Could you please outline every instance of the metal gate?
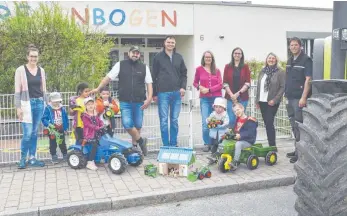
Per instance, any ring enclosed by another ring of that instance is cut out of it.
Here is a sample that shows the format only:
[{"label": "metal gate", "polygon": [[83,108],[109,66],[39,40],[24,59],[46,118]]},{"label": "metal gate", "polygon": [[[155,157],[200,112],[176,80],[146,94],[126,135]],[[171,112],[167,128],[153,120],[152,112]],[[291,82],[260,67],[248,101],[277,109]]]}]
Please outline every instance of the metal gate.
[{"label": "metal gate", "polygon": [[[5,95],[0,95],[0,164],[11,163],[19,161],[20,157],[20,144],[22,136],[22,132],[21,123],[17,120],[16,111],[14,107],[14,94],[7,94]],[[178,145],[184,147],[196,147],[203,144],[202,137],[201,120],[198,93],[190,87],[188,87],[186,95],[181,105],[181,110],[179,118],[179,124]],[[156,103],[152,103],[144,112],[144,117],[143,126],[141,133],[143,137],[147,137],[149,141],[148,146],[149,151],[158,151],[162,143],[161,138],[158,108]],[[287,137],[291,137],[291,131],[284,103],[282,102],[278,111],[275,122],[275,126],[278,138]],[[257,118],[259,122],[258,135],[257,140],[266,140],[266,136],[261,116],[260,111],[256,109],[255,102],[255,92],[256,86],[252,85],[250,92],[250,100],[247,109],[248,114]],[[42,131],[42,124],[39,131],[37,154],[38,159],[50,159],[48,137],[43,136]],[[130,141],[131,139],[127,132],[123,129],[120,116],[116,117],[116,135],[121,138]],[[63,101],[63,105],[67,107],[69,98],[75,94],[74,92],[62,92]],[[74,142],[68,134],[66,137],[67,145],[70,145]],[[70,119],[70,132],[71,133],[72,118]]]}]

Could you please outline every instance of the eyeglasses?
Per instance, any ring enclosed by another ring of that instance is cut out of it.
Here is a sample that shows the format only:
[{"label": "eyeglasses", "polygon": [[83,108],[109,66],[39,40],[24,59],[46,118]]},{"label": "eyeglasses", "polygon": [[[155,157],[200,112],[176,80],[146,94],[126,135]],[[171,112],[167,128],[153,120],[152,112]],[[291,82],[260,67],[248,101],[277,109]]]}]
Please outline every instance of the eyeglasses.
[{"label": "eyeglasses", "polygon": [[38,56],[28,56],[31,58],[38,58]]},{"label": "eyeglasses", "polygon": [[234,55],[242,55],[242,53],[234,53]]}]

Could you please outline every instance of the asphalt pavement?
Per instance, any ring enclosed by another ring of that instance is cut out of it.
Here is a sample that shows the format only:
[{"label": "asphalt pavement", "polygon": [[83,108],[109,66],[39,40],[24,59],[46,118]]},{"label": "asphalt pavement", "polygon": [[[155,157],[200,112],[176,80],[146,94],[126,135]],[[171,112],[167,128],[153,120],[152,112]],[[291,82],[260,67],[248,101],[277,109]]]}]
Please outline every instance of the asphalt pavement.
[{"label": "asphalt pavement", "polygon": [[293,191],[293,186],[287,186],[281,187],[239,193],[235,193],[218,196],[207,197],[198,199],[189,200],[181,202],[169,203],[158,205],[131,208],[94,214],[90,214],[89,216],[109,216],[113,215],[122,216],[134,215],[139,216],[188,216],[196,215],[203,216],[219,216],[223,215],[240,216],[295,216],[297,214],[294,208],[294,204],[296,199],[296,195]]}]

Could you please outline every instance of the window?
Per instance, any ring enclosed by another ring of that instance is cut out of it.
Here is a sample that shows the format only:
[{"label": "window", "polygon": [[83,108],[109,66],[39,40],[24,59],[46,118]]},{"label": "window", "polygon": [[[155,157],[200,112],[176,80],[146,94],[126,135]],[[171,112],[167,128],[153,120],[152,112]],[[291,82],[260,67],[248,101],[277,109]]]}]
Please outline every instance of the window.
[{"label": "window", "polygon": [[147,44],[147,48],[148,47],[160,48],[163,47],[164,38],[148,38]]},{"label": "window", "polygon": [[124,47],[129,47],[134,46],[145,47],[145,38],[121,38],[121,46]]}]

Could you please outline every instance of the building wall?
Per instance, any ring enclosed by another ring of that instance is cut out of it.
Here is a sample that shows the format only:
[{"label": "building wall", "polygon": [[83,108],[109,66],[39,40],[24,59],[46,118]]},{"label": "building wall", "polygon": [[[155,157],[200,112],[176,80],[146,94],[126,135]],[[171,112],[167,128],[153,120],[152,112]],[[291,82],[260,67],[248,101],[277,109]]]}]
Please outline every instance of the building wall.
[{"label": "building wall", "polygon": [[[195,68],[196,66],[194,63],[194,37],[192,36],[177,36],[176,39],[176,44],[177,44],[176,48],[177,52],[181,54],[183,56],[187,69],[188,78],[187,81],[187,86],[192,86],[193,81],[195,72]],[[186,97],[185,96],[184,100],[189,100],[189,98],[187,94]]]},{"label": "building wall", "polygon": [[[216,58],[217,66],[223,69],[225,64],[230,61],[232,49],[239,46],[244,50],[246,59],[251,59],[264,60],[268,52],[273,52],[277,54],[281,60],[286,60],[287,56],[287,40],[286,31],[321,32],[331,32],[332,26],[332,11],[301,9],[272,8],[260,7],[232,6],[206,5],[198,4],[194,4],[194,20],[195,64],[198,65],[200,61],[201,55],[205,50],[212,50]],[[200,40],[200,35],[204,35],[204,41]],[[220,35],[224,35],[224,40],[219,38]]]}]

